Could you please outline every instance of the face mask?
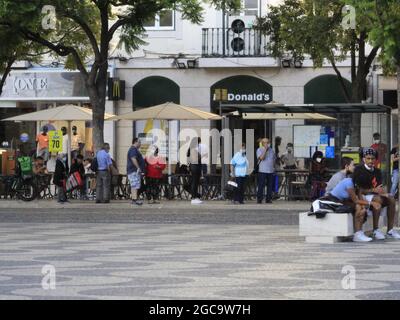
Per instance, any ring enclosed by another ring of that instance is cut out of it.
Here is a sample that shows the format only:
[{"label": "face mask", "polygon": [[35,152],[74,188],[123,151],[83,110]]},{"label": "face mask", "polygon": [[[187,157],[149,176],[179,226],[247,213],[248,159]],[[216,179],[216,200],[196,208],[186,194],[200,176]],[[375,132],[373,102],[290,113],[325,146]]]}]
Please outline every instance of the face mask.
[{"label": "face mask", "polygon": [[241,151],[240,151],[242,155],[246,155],[246,151],[247,150],[241,149]]},{"label": "face mask", "polygon": [[316,160],[319,164],[320,162],[321,164],[322,158],[316,158]]},{"label": "face mask", "polygon": [[380,142],[380,140],[374,140],[374,142],[375,144],[379,144]]}]

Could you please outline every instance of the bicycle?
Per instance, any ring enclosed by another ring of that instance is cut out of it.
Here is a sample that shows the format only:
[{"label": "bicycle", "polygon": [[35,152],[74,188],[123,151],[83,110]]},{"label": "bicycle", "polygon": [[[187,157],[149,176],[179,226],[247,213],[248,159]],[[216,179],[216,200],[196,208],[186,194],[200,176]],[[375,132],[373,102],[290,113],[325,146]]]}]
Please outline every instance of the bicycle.
[{"label": "bicycle", "polygon": [[31,176],[20,176],[16,175],[12,177],[11,191],[11,195],[16,197],[21,200],[26,201],[30,201],[34,200],[37,196],[38,192],[37,191],[37,187]]}]

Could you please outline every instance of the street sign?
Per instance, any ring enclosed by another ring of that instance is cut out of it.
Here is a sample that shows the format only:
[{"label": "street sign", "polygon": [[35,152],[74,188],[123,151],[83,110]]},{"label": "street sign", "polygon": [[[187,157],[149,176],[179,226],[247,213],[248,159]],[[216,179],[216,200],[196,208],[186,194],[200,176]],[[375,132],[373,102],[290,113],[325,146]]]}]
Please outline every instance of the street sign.
[{"label": "street sign", "polygon": [[49,138],[49,152],[53,153],[62,152],[63,148],[63,137],[61,129],[56,131],[50,131],[48,132]]}]

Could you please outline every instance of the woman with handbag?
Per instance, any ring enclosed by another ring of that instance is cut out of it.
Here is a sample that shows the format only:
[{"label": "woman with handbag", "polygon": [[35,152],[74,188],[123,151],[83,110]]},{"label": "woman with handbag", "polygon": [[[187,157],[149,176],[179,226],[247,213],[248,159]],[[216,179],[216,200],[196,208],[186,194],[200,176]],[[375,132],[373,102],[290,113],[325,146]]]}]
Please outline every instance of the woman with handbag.
[{"label": "woman with handbag", "polygon": [[60,152],[57,156],[56,165],[53,179],[53,183],[57,186],[58,202],[58,203],[62,203],[69,202],[67,199],[66,192],[66,186],[67,172],[66,165],[64,161],[64,155]]},{"label": "woman with handbag", "polygon": [[249,165],[249,162],[246,156],[246,146],[243,142],[240,151],[235,154],[231,161],[231,175],[235,180],[237,184],[237,188],[235,189],[234,200],[234,204],[244,204],[244,197],[246,178],[247,173]]}]

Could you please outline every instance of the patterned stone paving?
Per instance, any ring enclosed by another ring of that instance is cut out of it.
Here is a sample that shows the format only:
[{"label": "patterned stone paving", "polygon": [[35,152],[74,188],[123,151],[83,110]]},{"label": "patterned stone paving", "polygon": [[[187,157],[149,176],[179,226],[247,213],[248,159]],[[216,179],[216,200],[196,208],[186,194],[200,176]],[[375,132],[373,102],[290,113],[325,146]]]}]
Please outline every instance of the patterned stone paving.
[{"label": "patterned stone paving", "polygon": [[[400,242],[386,240],[367,244],[345,243],[330,245],[305,244],[303,238],[297,236],[298,226],[183,224],[133,224],[65,223],[61,224],[1,223],[0,228],[0,299],[400,299]],[[56,288],[48,291],[42,288],[42,267],[47,264],[54,265],[56,272]],[[353,266],[356,271],[355,289],[343,289],[342,284],[342,268],[347,265]]]}]

